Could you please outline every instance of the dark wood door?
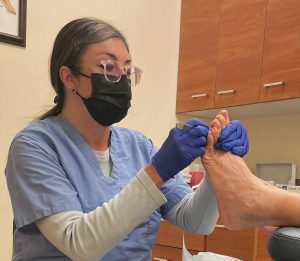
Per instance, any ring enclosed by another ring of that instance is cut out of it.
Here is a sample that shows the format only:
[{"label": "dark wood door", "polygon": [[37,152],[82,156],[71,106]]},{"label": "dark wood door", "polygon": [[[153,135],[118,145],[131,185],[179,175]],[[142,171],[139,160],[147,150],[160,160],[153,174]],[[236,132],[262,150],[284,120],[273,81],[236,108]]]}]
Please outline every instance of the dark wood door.
[{"label": "dark wood door", "polygon": [[300,0],[268,0],[265,39],[264,48],[263,65],[262,82],[260,90],[260,101],[266,101],[277,100],[300,97]]},{"label": "dark wood door", "polygon": [[179,57],[178,77],[176,113],[200,110],[214,107],[214,100],[218,47],[220,12],[220,0],[182,0]]},{"label": "dark wood door", "polygon": [[265,23],[267,0],[246,0],[240,1],[226,0],[222,0],[221,11],[220,32],[217,77],[216,83],[215,106],[217,108],[258,102],[261,76],[262,64],[263,47]]}]

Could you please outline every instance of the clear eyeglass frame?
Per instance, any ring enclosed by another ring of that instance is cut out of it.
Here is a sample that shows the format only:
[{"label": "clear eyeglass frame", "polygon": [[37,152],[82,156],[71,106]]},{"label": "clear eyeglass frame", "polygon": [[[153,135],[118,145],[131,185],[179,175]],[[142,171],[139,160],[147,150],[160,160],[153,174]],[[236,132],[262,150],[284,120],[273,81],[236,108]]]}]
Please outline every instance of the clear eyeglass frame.
[{"label": "clear eyeglass frame", "polygon": [[104,75],[106,80],[109,82],[119,82],[122,76],[126,75],[128,79],[131,86],[135,86],[138,85],[141,79],[142,69],[138,68],[138,67],[131,64],[127,65],[120,65],[120,63],[116,61],[112,60],[101,60],[100,63],[99,67],[102,71]]}]

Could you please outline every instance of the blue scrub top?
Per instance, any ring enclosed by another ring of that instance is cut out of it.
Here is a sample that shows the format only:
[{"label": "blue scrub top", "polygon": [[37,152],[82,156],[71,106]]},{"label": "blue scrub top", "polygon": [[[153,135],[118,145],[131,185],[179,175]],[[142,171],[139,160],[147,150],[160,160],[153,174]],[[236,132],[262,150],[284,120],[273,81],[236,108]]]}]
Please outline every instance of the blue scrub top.
[{"label": "blue scrub top", "polygon": [[[17,229],[14,233],[13,252],[13,260],[70,260],[50,243],[39,231],[33,222],[39,219],[60,212],[73,210],[85,213],[92,211],[115,196],[125,187],[141,168],[148,164],[157,150],[149,139],[139,132],[117,127],[111,127],[110,154],[113,164],[111,177],[104,176],[93,152],[81,135],[70,123],[67,119],[61,116],[56,116],[34,122],[17,134],[12,143],[9,152],[8,160],[5,172],[13,209],[14,217]],[[191,190],[184,180],[181,175],[176,175],[174,179],[168,180],[161,189],[168,202],[154,212],[101,260],[151,260],[151,247],[155,241],[161,217],[163,216]]]}]

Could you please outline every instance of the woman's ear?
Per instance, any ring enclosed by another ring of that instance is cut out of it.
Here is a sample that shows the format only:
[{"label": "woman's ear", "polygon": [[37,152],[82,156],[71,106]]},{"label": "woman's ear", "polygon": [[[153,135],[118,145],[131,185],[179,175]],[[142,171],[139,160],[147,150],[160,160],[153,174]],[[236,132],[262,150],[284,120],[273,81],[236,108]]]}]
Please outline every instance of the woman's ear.
[{"label": "woman's ear", "polygon": [[59,72],[61,81],[62,81],[64,85],[68,90],[73,91],[75,88],[76,90],[75,78],[73,73],[70,68],[69,68],[66,66],[61,66]]}]

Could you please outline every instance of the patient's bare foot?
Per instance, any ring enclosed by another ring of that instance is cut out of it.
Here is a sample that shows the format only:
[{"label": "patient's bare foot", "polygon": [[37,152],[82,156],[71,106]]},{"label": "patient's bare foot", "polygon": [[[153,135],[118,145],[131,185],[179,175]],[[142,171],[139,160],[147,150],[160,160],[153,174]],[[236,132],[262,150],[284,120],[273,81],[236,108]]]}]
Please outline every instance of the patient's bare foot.
[{"label": "patient's bare foot", "polygon": [[228,113],[226,110],[223,110],[219,112],[215,118],[211,123],[210,130],[212,135],[214,139],[214,143],[216,142],[222,129],[226,127],[227,126],[229,122],[229,118]]},{"label": "patient's bare foot", "polygon": [[219,113],[215,120],[212,121],[210,131],[208,137],[208,142],[205,153],[202,158],[202,162],[208,174],[215,193],[221,219],[225,226],[231,229],[240,229],[248,227],[261,226],[267,224],[271,224],[272,214],[269,210],[265,211],[265,207],[272,210],[272,193],[275,188],[254,176],[248,168],[242,158],[234,155],[232,153],[214,149],[214,145],[220,132],[229,122],[228,113],[226,112]]}]

